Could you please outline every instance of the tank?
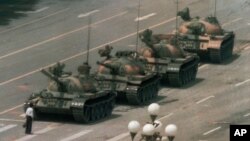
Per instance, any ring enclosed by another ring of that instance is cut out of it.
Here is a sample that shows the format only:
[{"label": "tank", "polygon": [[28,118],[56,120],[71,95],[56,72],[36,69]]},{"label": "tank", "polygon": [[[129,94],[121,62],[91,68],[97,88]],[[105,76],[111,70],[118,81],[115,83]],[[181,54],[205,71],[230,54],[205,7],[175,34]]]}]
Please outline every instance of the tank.
[{"label": "tank", "polygon": [[115,89],[117,92],[117,99],[122,101],[126,101],[130,104],[137,105],[141,105],[146,103],[156,97],[157,97],[159,85],[160,77],[155,73],[146,70],[146,60],[140,59],[135,51],[117,51],[114,57],[110,55],[111,47],[106,45],[105,49],[99,49],[99,53],[101,57],[106,57],[106,59],[96,63],[100,65],[99,66],[97,71],[98,75],[97,81],[106,83],[102,87],[102,89],[107,90],[111,90]]},{"label": "tank", "polygon": [[203,19],[199,18],[200,17],[191,18],[189,14],[189,8],[186,8],[181,11],[180,10],[177,14],[179,17],[180,15],[183,20],[182,24],[180,25],[178,30],[180,38],[179,42],[181,47],[186,51],[196,53],[202,58],[207,59],[214,63],[220,63],[229,58],[232,56],[234,44],[235,35],[234,32],[230,31],[225,31],[221,26],[219,22],[216,17],[212,16],[209,16]]},{"label": "tank", "polygon": [[32,102],[34,106],[35,116],[36,119],[40,117],[40,115],[44,113],[55,114],[62,114],[73,115],[74,119],[78,122],[88,123],[89,122],[94,122],[101,119],[106,117],[112,114],[113,109],[116,95],[115,92],[107,90],[101,90],[96,80],[94,75],[88,73],[90,68],[88,64],[84,64],[78,67],[79,74],[75,75],[63,71],[64,65],[65,64],[57,63],[57,65],[49,68],[50,69],[42,69],[41,72],[49,78],[49,83],[47,88],[39,92],[32,93],[24,105],[24,110],[26,110],[28,104]]},{"label": "tank", "polygon": [[180,87],[187,84],[196,79],[196,76],[200,59],[198,55],[188,53],[184,51],[176,45],[177,43],[176,37],[172,35],[156,34],[154,36],[152,30],[148,29],[146,29],[146,30],[139,34],[139,36],[142,42],[144,42],[146,46],[142,47],[139,52],[140,56],[142,56],[147,59],[148,65],[149,69],[150,68],[162,76],[162,80],[164,84],[167,84],[171,86]]}]

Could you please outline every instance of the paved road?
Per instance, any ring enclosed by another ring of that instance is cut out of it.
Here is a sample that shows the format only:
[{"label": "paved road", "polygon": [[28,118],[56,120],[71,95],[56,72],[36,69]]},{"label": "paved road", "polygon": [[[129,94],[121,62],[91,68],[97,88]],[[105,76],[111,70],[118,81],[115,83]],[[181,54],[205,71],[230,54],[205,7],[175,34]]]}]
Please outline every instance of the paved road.
[{"label": "paved road", "polygon": [[[25,136],[22,129],[23,117],[22,104],[32,91],[38,91],[46,86],[47,79],[37,71],[41,68],[50,65],[58,61],[65,61],[68,70],[75,72],[75,68],[85,60],[85,55],[87,35],[87,20],[86,15],[92,12],[92,25],[90,63],[93,64],[100,59],[97,53],[97,49],[109,43],[115,47],[115,50],[122,49],[132,49],[135,44],[136,34],[137,1],[113,0],[104,1],[92,0],[84,1],[39,1],[35,6],[33,11],[24,11],[26,16],[12,21],[9,25],[4,26],[0,26],[0,97],[1,101],[0,112],[0,138],[4,141],[19,140],[23,141],[28,140],[80,140],[103,141],[107,140],[111,141],[130,140],[127,131],[127,125],[130,120],[135,119],[143,123],[149,120],[146,110],[147,106],[138,107],[122,105],[118,105],[110,118],[106,119],[95,124],[87,125],[75,124],[73,120],[61,119],[58,121],[54,119],[47,119],[43,121],[35,122],[34,129],[34,135],[29,136]],[[205,64],[200,67],[197,80],[193,83],[181,89],[169,88],[162,88],[159,93],[159,98],[152,102],[158,102],[161,106],[161,113],[159,117],[164,124],[175,123],[180,128],[176,140],[184,140],[197,141],[201,140],[214,141],[228,141],[228,124],[249,124],[250,102],[248,95],[250,79],[248,62],[250,51],[249,33],[250,19],[248,15],[250,9],[249,0],[222,0],[218,2],[218,10],[216,14],[227,30],[235,30],[237,37],[235,48],[235,56],[230,60],[221,65]],[[154,3],[150,0],[141,0],[141,16],[140,29],[151,28],[157,33],[170,32],[175,28],[175,5],[173,1],[160,0]],[[198,15],[202,17],[212,13],[213,1],[195,0],[186,1],[180,0],[180,9],[188,5],[190,7],[192,16]],[[96,68],[95,64],[92,71]]]}]

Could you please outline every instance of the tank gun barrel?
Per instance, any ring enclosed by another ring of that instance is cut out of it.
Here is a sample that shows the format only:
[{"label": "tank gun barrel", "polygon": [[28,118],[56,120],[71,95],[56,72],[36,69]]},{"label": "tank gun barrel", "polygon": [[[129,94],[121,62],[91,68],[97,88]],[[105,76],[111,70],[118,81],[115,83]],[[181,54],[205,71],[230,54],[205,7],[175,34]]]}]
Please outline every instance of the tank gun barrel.
[{"label": "tank gun barrel", "polygon": [[57,77],[44,69],[41,69],[41,73],[42,73],[49,78],[60,84],[62,84],[62,82],[57,78],[59,77]]}]

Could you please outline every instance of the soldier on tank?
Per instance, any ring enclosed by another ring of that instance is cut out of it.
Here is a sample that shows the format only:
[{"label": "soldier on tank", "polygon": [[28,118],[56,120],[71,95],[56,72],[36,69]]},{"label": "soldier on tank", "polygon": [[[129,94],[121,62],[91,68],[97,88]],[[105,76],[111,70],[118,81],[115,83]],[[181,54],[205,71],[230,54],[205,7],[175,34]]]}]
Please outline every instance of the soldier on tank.
[{"label": "soldier on tank", "polygon": [[61,77],[61,76],[66,74],[67,75],[71,75],[71,72],[68,72],[64,71],[65,65],[64,63],[58,62],[54,65],[55,66],[49,67],[49,72],[56,76],[57,77]]},{"label": "soldier on tank", "polygon": [[98,53],[99,53],[101,57],[106,57],[106,60],[111,58],[112,56],[110,54],[113,48],[112,46],[108,45],[106,45],[104,49],[99,49]]}]

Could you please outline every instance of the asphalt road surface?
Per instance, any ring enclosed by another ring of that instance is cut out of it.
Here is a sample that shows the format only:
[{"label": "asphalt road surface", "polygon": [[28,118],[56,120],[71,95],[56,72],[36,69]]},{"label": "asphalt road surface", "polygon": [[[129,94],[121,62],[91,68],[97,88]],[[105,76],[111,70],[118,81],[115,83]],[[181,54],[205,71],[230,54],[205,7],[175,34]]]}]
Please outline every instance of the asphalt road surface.
[{"label": "asphalt road surface", "polygon": [[[58,61],[66,62],[66,70],[76,72],[76,67],[86,60],[87,30],[87,15],[91,14],[92,22],[90,62],[93,73],[96,68],[96,61],[101,59],[96,51],[105,45],[110,44],[114,47],[114,51],[122,49],[134,49],[136,41],[136,24],[138,1],[130,0],[73,0],[44,0],[31,4],[32,8],[14,12],[21,13],[21,16],[2,18],[4,24],[0,25],[0,141],[43,141],[47,140],[64,141],[130,141],[127,125],[131,120],[138,120],[142,125],[150,120],[147,111],[147,106],[137,106],[117,105],[111,117],[105,119],[93,124],[76,124],[72,118],[50,117],[40,121],[34,121],[33,135],[25,135],[22,126],[24,119],[22,105],[31,92],[40,90],[46,87],[47,78],[39,72],[40,68],[46,67]],[[250,58],[250,0],[218,0],[216,15],[226,30],[233,30],[236,34],[236,40],[234,50],[234,56],[230,59],[219,65],[207,63],[200,65],[196,81],[180,89],[163,87],[159,92],[159,96],[154,102],[161,104],[161,112],[158,118],[165,125],[172,123],[178,125],[178,132],[175,140],[180,141],[229,141],[229,124],[250,124],[250,100],[249,96],[250,76],[249,62]],[[150,28],[156,33],[169,33],[175,29],[176,3],[172,0],[141,0],[140,21],[140,30]],[[180,0],[179,8],[190,7],[191,15],[203,17],[214,13],[214,0]],[[138,134],[136,140],[140,139]]]}]

